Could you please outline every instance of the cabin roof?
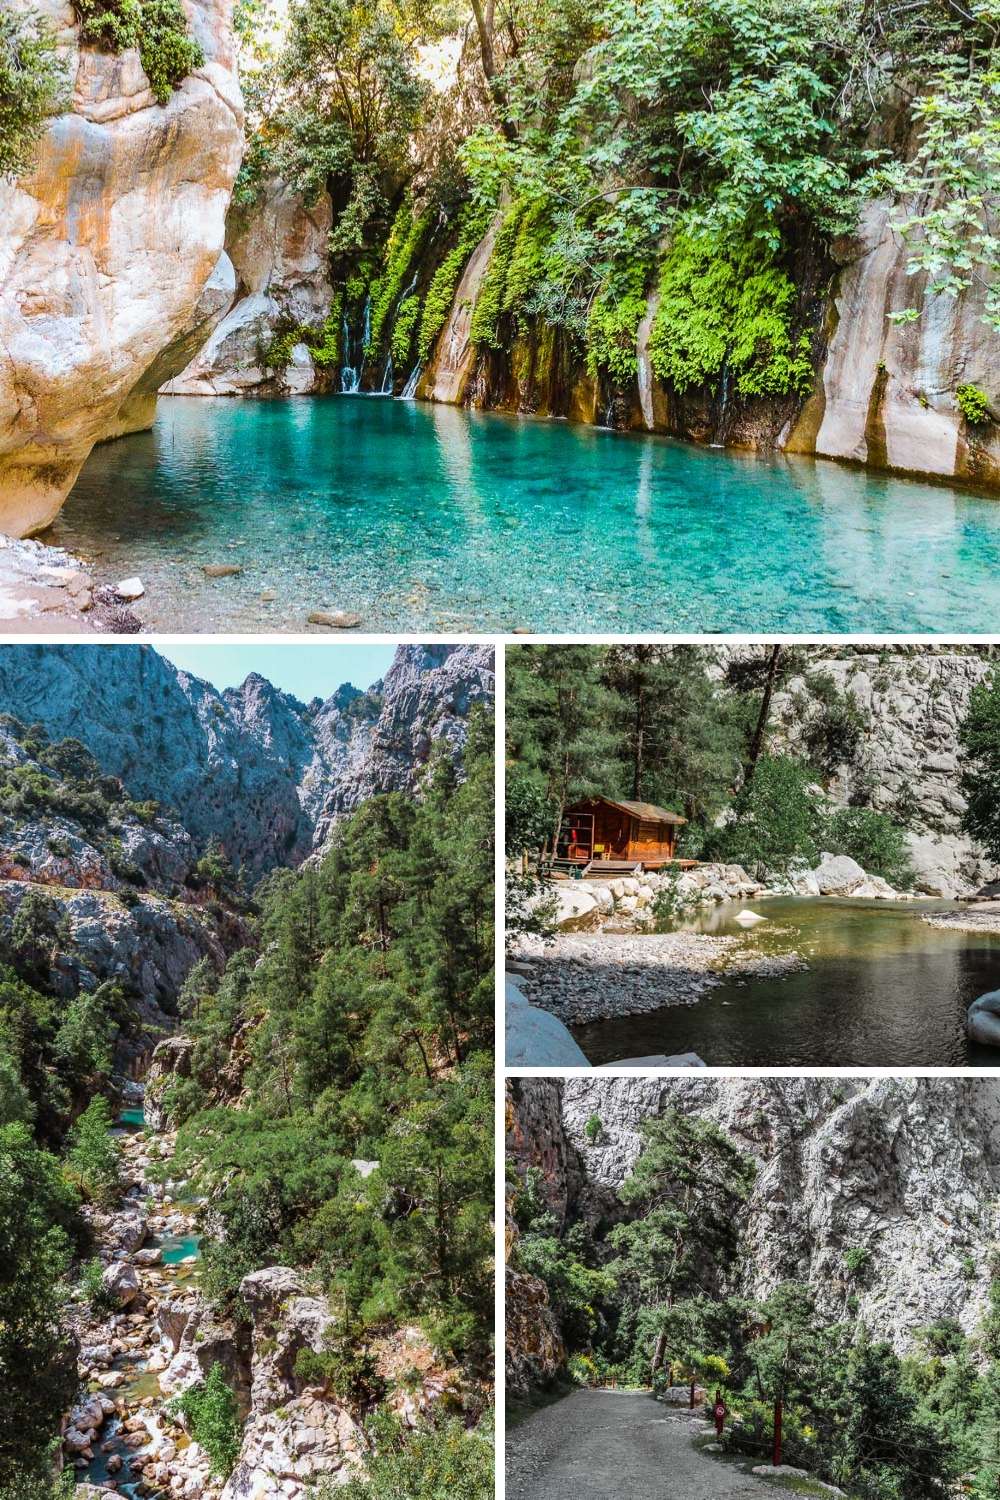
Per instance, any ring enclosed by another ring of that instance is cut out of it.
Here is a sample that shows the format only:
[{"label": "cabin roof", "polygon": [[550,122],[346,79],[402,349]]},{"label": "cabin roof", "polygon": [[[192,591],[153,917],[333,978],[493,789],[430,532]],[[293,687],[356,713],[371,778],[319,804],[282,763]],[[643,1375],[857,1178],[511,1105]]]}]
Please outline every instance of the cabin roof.
[{"label": "cabin roof", "polygon": [[[599,794],[582,800],[573,807],[582,806],[584,802],[603,802],[642,820],[678,825],[686,824],[687,820],[679,814],[669,811],[649,802],[615,799]],[[573,811],[572,807],[566,811]]]}]

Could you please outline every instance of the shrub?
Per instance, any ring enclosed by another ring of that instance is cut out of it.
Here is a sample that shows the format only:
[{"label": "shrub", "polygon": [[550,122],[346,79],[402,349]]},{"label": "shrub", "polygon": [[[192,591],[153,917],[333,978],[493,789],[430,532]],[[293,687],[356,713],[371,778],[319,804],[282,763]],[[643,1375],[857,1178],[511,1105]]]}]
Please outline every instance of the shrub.
[{"label": "shrub", "polygon": [[595,1113],[590,1116],[584,1127],[584,1132],[589,1142],[593,1144],[597,1141],[601,1134],[603,1128],[600,1116]]},{"label": "shrub", "polygon": [[154,96],[160,104],[165,104],[174,88],[189,74],[204,63],[204,55],[199,44],[188,35],[186,18],[179,0],[72,0],[80,21],[82,40],[118,53],[130,48],[136,48]]},{"label": "shrub", "polygon": [[914,875],[904,829],[885,814],[869,808],[842,808],[831,814],[823,825],[822,842],[831,853],[848,855],[856,860],[867,872],[881,877],[896,887],[905,889],[912,885]]},{"label": "shrub", "polygon": [[111,1203],[120,1192],[119,1152],[110,1131],[112,1118],[107,1099],[97,1094],[79,1118],[70,1134],[66,1162],[68,1174],[85,1196],[92,1201],[103,1204]]},{"label": "shrub", "polygon": [[820,826],[820,812],[810,792],[811,773],[809,768],[788,757],[761,756],[751,781],[740,790],[734,802],[734,819],[715,839],[718,857],[742,864],[749,872],[780,873],[795,859],[802,858],[814,862],[818,854],[817,836]]},{"label": "shrub", "polygon": [[81,1274],[80,1287],[92,1312],[96,1314],[105,1314],[116,1310],[116,1303],[103,1282],[103,1269],[101,1261],[95,1257],[84,1264]]},{"label": "shrub", "polygon": [[871,1259],[870,1251],[866,1247],[855,1246],[847,1249],[844,1253],[843,1259],[847,1271],[853,1276],[857,1276],[865,1270]]},{"label": "shrub", "polygon": [[469,1430],[456,1418],[435,1427],[425,1426],[410,1430],[394,1417],[382,1413],[369,1424],[370,1449],[362,1470],[339,1487],[323,1481],[318,1488],[318,1500],[491,1500],[494,1492],[494,1460],[491,1425],[485,1418],[478,1429]]},{"label": "shrub", "polygon": [[36,141],[47,117],[57,111],[64,86],[64,73],[56,53],[54,37],[40,17],[15,13],[6,8],[0,11],[0,175],[17,175],[28,170]]},{"label": "shrub", "polygon": [[204,1383],[190,1388],[170,1403],[170,1412],[183,1416],[195,1441],[199,1443],[208,1455],[212,1472],[220,1478],[227,1478],[236,1464],[241,1444],[241,1428],[235,1396],[227,1384],[222,1366],[216,1362]]},{"label": "shrub", "polygon": [[993,419],[988,395],[973,384],[963,384],[956,389],[956,400],[961,413],[968,425],[977,426],[989,424]]}]

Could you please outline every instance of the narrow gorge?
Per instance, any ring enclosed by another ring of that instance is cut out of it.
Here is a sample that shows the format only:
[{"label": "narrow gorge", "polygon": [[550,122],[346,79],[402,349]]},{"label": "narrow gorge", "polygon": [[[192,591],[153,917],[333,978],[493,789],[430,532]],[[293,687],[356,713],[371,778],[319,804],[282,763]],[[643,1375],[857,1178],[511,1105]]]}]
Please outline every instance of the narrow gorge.
[{"label": "narrow gorge", "polygon": [[[209,628],[562,627],[577,608],[616,630],[644,620],[682,628],[841,628],[861,622],[942,630],[991,605],[998,475],[996,216],[995,19],[986,5],[964,18],[948,0],[854,11],[819,0],[759,4],[742,20],[722,1],[639,11],[625,25],[612,4],[592,16],[440,14],[297,0],[286,13],[259,1],[59,0],[14,0],[6,22],[0,230],[0,523],[13,539],[42,533],[133,606],[143,625]],[[2,561],[12,619],[74,608],[26,589],[41,560],[11,542]],[[630,590],[604,564],[613,533]],[[731,545],[705,530],[706,514],[736,534]],[[472,418],[484,411],[571,424]],[[561,497],[557,477],[571,466],[575,495]],[[597,437],[595,428],[638,435],[628,444]]]},{"label": "narrow gorge", "polygon": [[400,646],[384,679],[303,702],[258,673],[221,690],[147,646],[7,647],[0,656],[2,865],[0,885],[0,1217],[10,1266],[0,1283],[0,1380],[22,1394],[0,1416],[0,1489],[33,1500],[73,1494],[296,1500],[338,1489],[360,1498],[403,1483],[445,1457],[476,1497],[492,1492],[491,1249],[492,1098],[493,660],[485,647]]},{"label": "narrow gorge", "polygon": [[[609,1460],[634,1465],[638,1494],[667,1455],[699,1496],[838,1493],[859,1500],[959,1492],[986,1498],[996,1481],[998,1319],[997,1128],[1000,1097],[994,1080],[890,1078],[618,1078],[517,1079],[508,1084],[508,1391],[514,1405],[508,1429],[508,1495],[561,1494],[572,1464],[556,1433],[561,1418],[601,1465],[601,1438]],[[599,1495],[612,1476],[601,1468],[577,1475],[578,1493]],[[723,1431],[714,1431],[711,1406],[722,1396]]]}]

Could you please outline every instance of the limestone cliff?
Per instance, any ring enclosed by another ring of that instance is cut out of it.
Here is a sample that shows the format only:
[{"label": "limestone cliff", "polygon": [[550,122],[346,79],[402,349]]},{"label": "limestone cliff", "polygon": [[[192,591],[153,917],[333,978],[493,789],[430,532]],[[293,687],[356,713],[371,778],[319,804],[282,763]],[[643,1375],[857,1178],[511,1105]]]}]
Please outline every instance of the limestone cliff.
[{"label": "limestone cliff", "polygon": [[[791,398],[723,403],[704,391],[677,398],[650,372],[647,345],[659,294],[652,290],[637,336],[637,381],[630,391],[607,389],[585,372],[583,357],[549,328],[518,336],[509,351],[469,349],[470,302],[485,274],[496,228],[492,228],[473,254],[417,392],[429,400],[574,419],[759,449],[777,448],[858,462],[873,468],[1000,486],[1000,428],[995,421],[973,426],[962,415],[955,396],[960,385],[974,385],[988,396],[993,412],[1000,411],[1000,334],[983,320],[988,282],[980,279],[958,297],[926,294],[926,277],[908,276],[909,250],[891,224],[890,205],[882,201],[869,204],[855,234],[834,243],[835,273],[827,286],[809,290],[819,331],[815,390],[801,411]],[[918,321],[896,326],[887,315],[913,306],[920,310]]]},{"label": "limestone cliff", "polygon": [[[998,1232],[1000,1084],[990,1079],[730,1079],[576,1078],[558,1081],[519,1080],[513,1105],[526,1138],[541,1126],[562,1139],[532,1142],[533,1164],[544,1166],[550,1195],[567,1200],[568,1213],[598,1227],[621,1212],[614,1193],[631,1170],[641,1148],[640,1123],[672,1107],[714,1119],[758,1165],[757,1180],[742,1220],[738,1285],[749,1295],[760,1298],[783,1279],[808,1282],[822,1312],[833,1319],[844,1315],[848,1300],[872,1333],[904,1352],[916,1330],[939,1317],[954,1317],[968,1333],[976,1329],[987,1306],[989,1250]],[[849,1275],[844,1254],[854,1248],[869,1252],[860,1275]],[[558,1127],[552,1126],[552,1100],[535,1100],[535,1091],[559,1091]],[[593,1142],[585,1127],[596,1114],[602,1127]],[[513,1154],[523,1172],[524,1148]]]},{"label": "limestone cliff", "polygon": [[[810,670],[827,675],[861,712],[861,740],[849,760],[837,767],[827,789],[834,804],[865,803],[891,816],[906,828],[918,889],[930,895],[950,896],[970,893],[996,877],[996,867],[960,828],[965,801],[960,788],[961,754],[958,737],[972,689],[996,664],[990,648],[897,647],[869,650],[848,647],[838,651],[817,650],[812,657]],[[801,708],[805,681],[798,676],[775,695],[772,711],[772,732],[775,748],[803,752],[802,739],[808,721]]]},{"label": "limestone cliff", "polygon": [[[37,8],[56,31],[72,94],[68,109],[52,120],[37,148],[34,171],[18,180],[0,182],[0,529],[19,536],[44,528],[57,513],[94,443],[150,423],[158,386],[182,369],[230,300],[233,278],[224,256],[225,218],[242,151],[243,117],[231,26],[231,0],[188,0],[185,7],[191,31],[206,60],[161,106],[155,101],[135,50],[116,55],[81,44],[70,0],[42,0]],[[17,9],[29,10],[28,0],[11,0]]]},{"label": "limestone cliff", "polygon": [[[828,317],[833,329],[814,393],[784,442],[788,450],[862,462],[873,468],[960,479],[1000,487],[1000,428],[995,421],[974,426],[963,418],[954,396],[959,387],[970,383],[987,394],[994,409],[1000,408],[1000,334],[984,321],[987,279],[976,280],[960,296],[927,296],[926,278],[907,275],[908,248],[892,227],[888,203],[868,204],[856,233],[833,247],[841,265],[833,288]],[[893,324],[887,315],[917,306],[921,316],[915,323]]]},{"label": "limestone cliff", "polygon": [[304,705],[254,673],[238,688],[219,693],[210,684],[180,670],[148,646],[7,647],[0,655],[0,708],[28,724],[39,721],[53,738],[72,736],[83,742],[107,773],[120,777],[134,798],[153,798],[174,811],[199,848],[214,836],[234,863],[245,865],[250,874],[297,863],[325,845],[337,821],[376,793],[415,788],[435,741],[443,740],[461,749],[471,706],[492,700],[493,654],[485,646],[401,646],[385,679],[364,693],[346,684],[329,698]]},{"label": "limestone cliff", "polygon": [[329,195],[324,192],[315,204],[305,205],[300,196],[273,178],[263,185],[259,200],[251,207],[231,210],[227,228],[226,249],[235,271],[237,300],[184,370],[164,386],[164,393],[197,395],[302,394],[316,390],[323,380],[305,343],[295,343],[288,366],[279,370],[267,366],[266,348],[283,326],[321,326],[329,312],[334,290],[329,279],[327,247],[333,215]]}]

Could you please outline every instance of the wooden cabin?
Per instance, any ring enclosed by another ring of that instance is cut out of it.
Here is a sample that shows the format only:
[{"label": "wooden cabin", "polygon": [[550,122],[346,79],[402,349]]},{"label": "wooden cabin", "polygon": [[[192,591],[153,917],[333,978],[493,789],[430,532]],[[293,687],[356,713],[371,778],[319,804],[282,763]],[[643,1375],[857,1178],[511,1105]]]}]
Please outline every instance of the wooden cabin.
[{"label": "wooden cabin", "polygon": [[597,796],[575,803],[564,811],[553,864],[569,868],[582,867],[589,873],[609,873],[609,866],[639,867],[654,870],[674,861],[678,829],[687,821],[683,817],[650,803]]}]

